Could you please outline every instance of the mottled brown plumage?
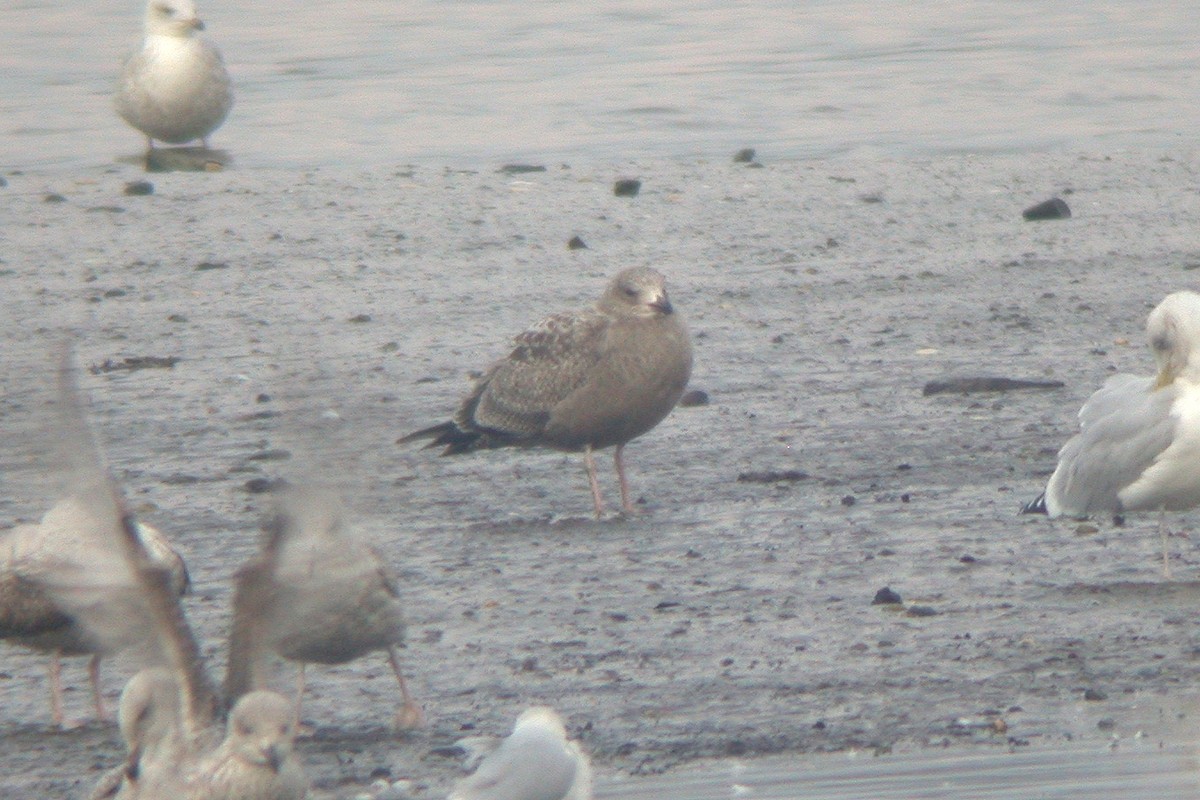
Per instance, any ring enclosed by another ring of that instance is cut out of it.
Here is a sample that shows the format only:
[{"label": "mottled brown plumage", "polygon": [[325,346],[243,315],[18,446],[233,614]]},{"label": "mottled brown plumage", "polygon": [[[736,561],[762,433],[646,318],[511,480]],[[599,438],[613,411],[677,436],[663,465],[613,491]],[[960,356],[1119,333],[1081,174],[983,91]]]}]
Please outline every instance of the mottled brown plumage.
[{"label": "mottled brown plumage", "polygon": [[404,641],[405,625],[398,591],[380,555],[347,526],[341,504],[333,494],[312,486],[286,488],[278,494],[278,510],[265,526],[262,552],[240,568],[235,576],[234,621],[231,636],[231,668],[226,677],[226,693],[232,698],[266,684],[264,657],[273,653],[300,665],[296,704],[297,719],[303,694],[305,664],[344,664],[375,651],[385,651],[403,694],[403,705],[397,715],[397,727],[411,727],[421,722],[422,714],[410,696],[400,670],[396,650]]},{"label": "mottled brown plumage", "polygon": [[688,331],[668,299],[662,274],[650,268],[630,268],[615,276],[594,308],[551,315],[517,337],[512,353],[486,370],[451,421],[406,435],[400,443],[431,437],[430,447],[445,445],[444,456],[483,448],[544,446],[566,451],[584,452],[597,518],[603,513],[592,451],[616,445],[614,459],[620,483],[623,509],[633,512],[622,457],[624,445],[659,424],[678,402],[691,375],[692,353]]},{"label": "mottled brown plumage", "polygon": [[[64,725],[60,657],[90,656],[89,673],[96,716],[106,718],[99,682],[100,659],[137,642],[137,636],[128,631],[113,638],[93,636],[54,595],[69,590],[70,583],[87,572],[86,587],[80,587],[73,601],[80,604],[127,603],[130,586],[118,576],[104,573],[111,561],[97,550],[95,526],[102,523],[85,508],[82,497],[70,496],[57,503],[38,524],[20,525],[0,537],[0,637],[51,655],[49,675],[52,715],[55,724]],[[137,533],[157,564],[169,570],[173,590],[181,594],[188,589],[188,575],[181,557],[157,529],[137,522]]]}]

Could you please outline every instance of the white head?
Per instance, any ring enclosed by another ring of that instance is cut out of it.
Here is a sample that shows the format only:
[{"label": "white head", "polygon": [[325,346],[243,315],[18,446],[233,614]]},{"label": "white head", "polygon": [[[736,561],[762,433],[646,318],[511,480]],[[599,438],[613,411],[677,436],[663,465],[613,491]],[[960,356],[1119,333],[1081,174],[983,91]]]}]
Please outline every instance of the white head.
[{"label": "white head", "polygon": [[250,765],[269,768],[272,772],[278,772],[283,764],[291,755],[295,733],[292,704],[280,694],[262,690],[249,693],[240,698],[230,713],[224,747],[236,758]]},{"label": "white head", "polygon": [[192,0],[149,0],[146,11],[145,22],[146,35],[189,38],[195,30],[203,30],[204,24],[198,17]]},{"label": "white head", "polygon": [[541,706],[536,706],[525,710],[518,716],[514,728],[514,734],[519,731],[531,729],[540,729],[549,731],[566,740],[566,730],[561,718],[552,708]]},{"label": "white head", "polygon": [[663,275],[654,269],[646,267],[638,267],[624,270],[616,275],[611,281],[598,305],[601,309],[611,313],[644,317],[666,316],[673,313],[673,308],[668,298]]},{"label": "white head", "polygon": [[1200,381],[1200,343],[1200,294],[1189,291],[1182,291],[1168,295],[1149,315],[1146,328],[1147,336],[1159,368],[1159,372],[1156,385],[1161,388],[1169,385],[1182,375],[1193,381]]}]

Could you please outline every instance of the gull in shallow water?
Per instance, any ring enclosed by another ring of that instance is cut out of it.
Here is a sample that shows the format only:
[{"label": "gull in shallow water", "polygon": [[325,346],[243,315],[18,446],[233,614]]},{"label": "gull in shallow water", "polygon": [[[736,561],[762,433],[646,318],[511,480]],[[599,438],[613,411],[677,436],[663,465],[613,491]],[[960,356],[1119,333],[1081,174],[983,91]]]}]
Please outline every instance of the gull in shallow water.
[{"label": "gull in shallow water", "polygon": [[490,754],[482,761],[474,773],[457,783],[447,800],[591,800],[591,773],[589,761],[576,742],[568,740],[562,720],[556,712],[546,707],[533,707],[523,712],[518,718],[512,733]]},{"label": "gull in shallow water", "polygon": [[1099,512],[1159,511],[1165,575],[1170,576],[1164,516],[1165,511],[1182,511],[1200,505],[1200,294],[1183,290],[1167,296],[1148,316],[1146,332],[1159,371],[1153,377],[1116,374],[1088,399],[1079,413],[1080,432],[1067,442],[1059,453],[1058,464],[1043,494],[1024,508],[1024,512],[1081,518]]},{"label": "gull in shallow water", "polygon": [[395,718],[396,728],[403,730],[422,724],[423,714],[410,695],[400,668],[397,650],[404,643],[405,623],[397,587],[380,555],[347,523],[341,502],[333,493],[311,485],[286,487],[277,493],[277,510],[264,527],[262,550],[235,573],[234,618],[230,641],[231,659],[225,689],[230,699],[264,685],[264,656],[271,652],[300,665],[294,713],[298,721],[305,683],[305,666],[310,663],[333,665],[346,663],[376,651],[385,651],[404,701]]},{"label": "gull in shallow water", "polygon": [[[129,641],[105,641],[89,635],[84,625],[55,599],[49,587],[68,582],[90,571],[86,581],[96,585],[103,574],[105,559],[94,546],[95,533],[88,528],[104,523],[88,512],[82,497],[70,496],[59,501],[37,524],[20,525],[0,537],[0,637],[51,655],[49,678],[52,715],[55,725],[64,726],[61,657],[90,655],[89,674],[96,716],[102,720],[107,716],[100,689],[100,662],[103,656],[111,655]],[[190,585],[184,562],[160,531],[139,521],[136,531],[156,562],[170,571],[172,588],[181,595]],[[91,602],[114,604],[125,590],[119,580],[108,586],[97,585]]]},{"label": "gull in shallow water", "polygon": [[414,432],[400,439],[400,443],[431,437],[430,447],[445,445],[444,456],[485,448],[544,446],[571,452],[583,451],[597,519],[604,513],[592,451],[615,445],[614,459],[624,511],[634,513],[622,455],[626,443],[652,429],[668,415],[681,397],[692,371],[692,352],[688,331],[669,301],[663,276],[651,268],[630,268],[615,276],[594,308],[556,314],[546,318],[517,337],[515,348],[507,357],[492,365],[474,386],[451,421]]},{"label": "gull in shallow water", "polygon": [[218,47],[197,33],[204,27],[191,0],[148,0],[145,19],[145,38],[142,48],[128,57],[123,66],[114,97],[115,108],[123,119],[147,136],[148,149],[153,149],[155,140],[179,145],[197,139],[208,149],[207,137],[223,123],[233,103],[231,82]]}]

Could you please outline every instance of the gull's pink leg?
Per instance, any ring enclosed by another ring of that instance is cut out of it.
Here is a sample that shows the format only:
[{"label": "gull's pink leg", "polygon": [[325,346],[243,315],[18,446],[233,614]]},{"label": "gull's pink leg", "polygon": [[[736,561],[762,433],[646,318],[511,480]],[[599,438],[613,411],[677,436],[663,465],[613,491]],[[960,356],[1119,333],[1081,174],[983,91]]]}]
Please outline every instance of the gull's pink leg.
[{"label": "gull's pink leg", "polygon": [[52,720],[57,727],[64,727],[64,719],[61,677],[61,661],[59,651],[54,651],[51,655],[51,659],[49,667],[49,684],[50,682]]},{"label": "gull's pink leg", "polygon": [[298,729],[301,724],[301,711],[303,695],[306,687],[306,663],[300,662],[297,676],[296,689],[296,697],[294,710],[295,722]]},{"label": "gull's pink leg", "polygon": [[1168,544],[1169,533],[1165,523],[1165,509],[1160,509],[1159,530],[1162,544],[1163,558],[1163,574],[1165,579],[1171,579],[1172,575],[1169,563]]},{"label": "gull's pink leg", "polygon": [[424,725],[425,719],[420,706],[414,702],[409,692],[400,668],[399,659],[394,646],[388,646],[388,653],[389,662],[398,682],[403,698],[403,706],[396,714],[396,729],[401,730],[411,729]]},{"label": "gull's pink leg", "polygon": [[97,654],[92,656],[88,667],[89,681],[92,689],[94,706],[97,717],[100,721],[108,720],[108,715],[103,700],[100,682],[100,665],[101,657]]},{"label": "gull's pink leg", "polygon": [[591,445],[586,445],[584,451],[585,461],[585,465],[587,472],[594,503],[596,518],[599,519],[602,517],[603,507]]},{"label": "gull's pink leg", "polygon": [[622,505],[625,512],[629,514],[637,514],[637,509],[632,505],[624,466],[623,455],[624,444],[620,444],[615,448],[614,455],[614,462],[619,481]]}]

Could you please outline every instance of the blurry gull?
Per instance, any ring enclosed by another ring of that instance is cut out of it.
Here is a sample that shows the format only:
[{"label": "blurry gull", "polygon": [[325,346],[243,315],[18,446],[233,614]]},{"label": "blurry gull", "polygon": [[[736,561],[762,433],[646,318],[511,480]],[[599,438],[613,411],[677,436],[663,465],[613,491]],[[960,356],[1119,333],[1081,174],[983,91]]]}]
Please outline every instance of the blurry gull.
[{"label": "blurry gull", "polygon": [[444,456],[483,448],[545,446],[561,450],[583,452],[597,519],[604,513],[592,451],[615,445],[614,459],[624,511],[634,513],[622,458],[625,444],[653,428],[667,416],[682,395],[691,373],[692,353],[688,331],[668,300],[663,276],[652,268],[628,268],[615,276],[594,308],[550,315],[517,337],[515,350],[487,370],[464,401],[453,420],[415,432],[398,440],[402,443],[432,437],[429,447],[445,445]]},{"label": "blurry gull", "polygon": [[1159,370],[1155,377],[1115,374],[1087,400],[1079,413],[1080,431],[1059,451],[1058,464],[1043,494],[1023,508],[1023,512],[1082,518],[1097,512],[1159,511],[1165,576],[1170,576],[1164,512],[1181,511],[1200,505],[1200,294],[1183,290],[1169,295],[1150,313],[1145,330]]},{"label": "blurry gull", "polygon": [[[169,682],[134,676],[149,683],[145,690],[130,689],[123,713],[122,729],[135,760],[126,759],[123,779],[115,789],[117,797],[159,800],[300,800],[307,795],[307,780],[292,747],[294,728],[290,703],[280,694],[258,691],[242,696],[234,706],[224,729],[219,725],[217,697],[197,641],[171,582],[171,570],[157,562],[141,537],[120,490],[108,474],[87,426],[69,352],[59,370],[62,431],[67,443],[75,497],[89,524],[77,527],[87,532],[95,562],[86,570],[56,577],[49,587],[52,598],[77,618],[90,636],[102,642],[121,641],[136,631],[154,638],[144,655],[168,672],[178,690],[170,692]],[[102,777],[98,790],[108,786],[111,772]]]},{"label": "blurry gull", "polygon": [[591,800],[591,773],[589,761],[576,742],[567,740],[563,722],[556,712],[546,707],[533,707],[523,712],[518,718],[512,733],[490,754],[482,761],[474,773],[460,781],[449,795],[448,800]]},{"label": "blurry gull", "polygon": [[142,48],[125,60],[114,96],[114,105],[119,115],[132,126],[146,135],[149,149],[153,149],[155,140],[179,145],[197,139],[208,149],[207,137],[225,121],[233,101],[231,82],[218,48],[196,32],[204,27],[191,0],[148,0],[145,18],[145,38]]},{"label": "blurry gull", "polygon": [[[98,524],[81,503],[81,497],[69,496],[59,501],[38,524],[20,525],[0,537],[0,637],[36,650],[51,653],[49,673],[52,716],[55,725],[64,726],[60,657],[90,655],[89,674],[95,711],[99,719],[107,718],[100,686],[100,659],[132,643],[128,639],[103,641],[89,635],[83,625],[53,598],[48,586],[62,583],[90,571],[89,581],[94,582],[104,557],[97,558],[94,533],[88,527]],[[137,533],[155,562],[169,570],[171,587],[179,594],[185,593],[189,584],[188,573],[182,559],[159,530],[138,521]],[[92,599],[96,602],[114,602],[122,590],[119,586],[99,587]]]},{"label": "blurry gull", "polygon": [[262,551],[235,573],[234,618],[230,644],[231,666],[226,679],[226,694],[232,699],[265,683],[263,657],[271,652],[299,664],[295,715],[298,722],[305,683],[306,664],[343,664],[375,651],[385,651],[404,701],[394,720],[399,730],[421,725],[424,715],[410,696],[400,668],[397,649],[404,644],[405,624],[397,587],[382,559],[345,521],[343,505],[333,493],[311,485],[285,487],[277,493],[277,511],[265,524]]}]

